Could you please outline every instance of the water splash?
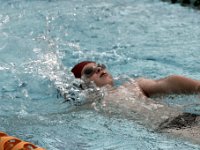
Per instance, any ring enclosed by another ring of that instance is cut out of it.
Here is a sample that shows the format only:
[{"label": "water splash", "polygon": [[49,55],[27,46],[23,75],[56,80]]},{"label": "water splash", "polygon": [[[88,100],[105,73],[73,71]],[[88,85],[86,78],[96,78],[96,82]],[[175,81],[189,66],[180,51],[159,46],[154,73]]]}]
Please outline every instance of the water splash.
[{"label": "water splash", "polygon": [[[74,79],[71,72],[70,73],[70,69],[63,65],[62,61],[61,61],[65,54],[60,51],[59,46],[59,41],[60,39],[52,35],[51,31],[53,31],[54,26],[52,27],[51,25],[55,19],[55,17],[47,16],[45,17],[46,21],[46,30],[44,34],[40,35],[39,35],[35,38],[33,38],[34,41],[38,41],[44,45],[46,46],[42,47],[36,47],[31,50],[36,54],[36,58],[29,61],[20,66],[22,67],[20,68],[25,68],[23,72],[34,75],[51,81],[57,90],[58,92],[58,97],[62,97],[63,98],[67,101],[73,101],[73,103],[79,104],[83,103],[84,95],[81,91],[79,87],[81,81],[79,80]],[[66,44],[68,44],[73,47],[75,47],[79,51],[79,47],[75,45],[68,43]]]}]

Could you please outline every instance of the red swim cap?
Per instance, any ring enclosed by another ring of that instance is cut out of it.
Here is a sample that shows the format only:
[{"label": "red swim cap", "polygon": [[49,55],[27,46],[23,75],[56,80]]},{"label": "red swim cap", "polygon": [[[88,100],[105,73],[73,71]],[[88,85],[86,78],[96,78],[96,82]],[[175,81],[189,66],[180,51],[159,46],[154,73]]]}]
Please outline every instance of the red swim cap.
[{"label": "red swim cap", "polygon": [[96,63],[92,61],[84,61],[82,62],[81,62],[77,64],[73,67],[71,71],[74,75],[76,78],[81,78],[81,74],[82,70],[84,67],[86,65],[90,63]]}]

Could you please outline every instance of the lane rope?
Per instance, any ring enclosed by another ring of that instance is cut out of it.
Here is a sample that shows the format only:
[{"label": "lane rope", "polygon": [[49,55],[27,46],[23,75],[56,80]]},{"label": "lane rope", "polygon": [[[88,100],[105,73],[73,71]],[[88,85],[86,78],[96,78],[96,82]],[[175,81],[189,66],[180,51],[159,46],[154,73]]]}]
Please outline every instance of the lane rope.
[{"label": "lane rope", "polygon": [[0,131],[0,150],[46,150],[33,144],[29,142],[24,141],[15,137],[7,135],[6,133]]}]

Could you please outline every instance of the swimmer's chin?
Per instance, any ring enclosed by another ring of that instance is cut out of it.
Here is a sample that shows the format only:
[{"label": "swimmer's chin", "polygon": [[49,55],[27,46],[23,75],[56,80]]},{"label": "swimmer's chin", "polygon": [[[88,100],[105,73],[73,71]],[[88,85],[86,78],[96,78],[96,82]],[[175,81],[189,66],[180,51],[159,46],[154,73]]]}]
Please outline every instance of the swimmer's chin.
[{"label": "swimmer's chin", "polygon": [[105,83],[100,85],[96,84],[96,86],[101,88],[102,87],[113,87],[114,86],[114,82],[112,81],[107,81],[109,82],[105,82]]}]

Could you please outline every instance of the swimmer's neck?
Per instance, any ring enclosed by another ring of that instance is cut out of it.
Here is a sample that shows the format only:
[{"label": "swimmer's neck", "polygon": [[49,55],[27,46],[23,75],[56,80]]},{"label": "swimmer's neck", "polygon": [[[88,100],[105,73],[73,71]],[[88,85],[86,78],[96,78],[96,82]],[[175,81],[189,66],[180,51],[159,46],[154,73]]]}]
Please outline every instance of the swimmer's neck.
[{"label": "swimmer's neck", "polygon": [[[117,90],[119,86],[113,84],[113,85],[108,84],[106,85],[105,85],[102,87],[101,88],[107,91],[113,91]],[[124,85],[119,85],[122,86]]]}]

